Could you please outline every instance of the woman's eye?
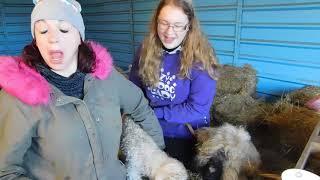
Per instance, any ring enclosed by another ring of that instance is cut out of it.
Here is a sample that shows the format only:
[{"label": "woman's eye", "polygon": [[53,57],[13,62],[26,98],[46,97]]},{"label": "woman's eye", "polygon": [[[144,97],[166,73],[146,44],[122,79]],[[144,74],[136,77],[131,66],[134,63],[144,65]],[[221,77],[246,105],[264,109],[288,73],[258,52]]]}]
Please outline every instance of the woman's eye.
[{"label": "woman's eye", "polygon": [[62,29],[61,29],[59,30],[63,33],[68,33],[70,31]]},{"label": "woman's eye", "polygon": [[48,32],[48,30],[44,30],[40,31],[40,34],[44,34]]}]

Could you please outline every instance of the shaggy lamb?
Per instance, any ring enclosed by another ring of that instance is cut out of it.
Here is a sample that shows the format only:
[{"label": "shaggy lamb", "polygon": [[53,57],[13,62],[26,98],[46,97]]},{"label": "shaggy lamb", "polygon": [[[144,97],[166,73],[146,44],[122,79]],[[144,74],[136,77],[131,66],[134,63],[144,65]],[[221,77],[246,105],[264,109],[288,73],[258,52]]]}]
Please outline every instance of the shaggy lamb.
[{"label": "shaggy lamb", "polygon": [[217,173],[222,165],[222,169],[221,180],[237,180],[240,176],[245,175],[251,175],[257,170],[260,163],[260,156],[254,145],[252,144],[250,134],[242,127],[236,127],[226,123],[223,126],[214,128],[201,128],[195,131],[195,135],[198,141],[197,154],[195,159],[196,163],[197,169],[200,169],[203,179],[220,179]]},{"label": "shaggy lamb", "polygon": [[145,176],[153,180],[187,180],[188,176],[187,171],[181,162],[173,158],[171,158],[155,144],[151,137],[145,132],[129,117],[123,117],[123,129],[122,136],[121,149],[126,157],[127,175],[127,180],[139,180]]}]

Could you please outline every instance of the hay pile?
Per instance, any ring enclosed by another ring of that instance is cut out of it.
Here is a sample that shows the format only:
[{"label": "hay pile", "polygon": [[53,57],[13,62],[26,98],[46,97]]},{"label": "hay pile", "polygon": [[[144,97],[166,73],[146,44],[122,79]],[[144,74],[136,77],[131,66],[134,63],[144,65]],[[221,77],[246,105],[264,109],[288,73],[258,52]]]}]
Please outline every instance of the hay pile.
[{"label": "hay pile", "polygon": [[[294,168],[313,131],[316,124],[320,121],[320,117],[318,113],[305,107],[299,106],[292,103],[290,98],[288,96],[279,100],[273,104],[265,104],[262,108],[265,113],[261,118],[260,124],[255,124],[255,126],[251,126],[250,129],[254,143],[260,153],[263,164],[262,169],[276,173],[280,173],[284,170],[290,168]],[[319,170],[320,166],[319,163],[310,162],[308,168],[311,172],[315,172],[315,169]]]},{"label": "hay pile", "polygon": [[246,64],[242,67],[236,67],[228,65],[224,65],[218,68],[218,73],[219,71],[220,75],[217,85],[217,96],[223,96],[227,94],[241,94],[253,96],[255,94],[256,88],[256,72],[251,66]]},{"label": "hay pile", "polygon": [[253,98],[255,96],[256,88],[256,72],[250,65],[246,65],[242,67],[237,67],[226,65],[219,67],[218,72],[219,70],[220,75],[219,79],[217,83],[217,91],[214,102],[210,112],[213,124],[212,126],[215,126],[215,122],[219,124],[224,122],[228,122],[235,125],[245,125],[250,122],[254,122],[261,113],[260,102]]},{"label": "hay pile", "polygon": [[307,86],[305,87],[287,94],[285,97],[292,103],[296,105],[301,106],[305,105],[306,103],[307,102],[315,97],[320,95],[320,87],[312,86]]},{"label": "hay pile", "polygon": [[314,128],[319,121],[320,117],[318,113],[305,107],[297,106],[290,102],[290,99],[286,98],[283,98],[271,106],[265,108],[266,115],[263,119],[265,124],[276,130],[278,128],[281,132],[280,139],[280,143],[284,146],[288,148],[287,151],[291,151],[301,153],[309,139],[310,136]]},{"label": "hay pile", "polygon": [[244,124],[253,123],[261,113],[262,111],[260,104],[263,102],[259,102],[251,97],[252,96],[237,94],[230,94],[220,97],[216,97],[214,104],[214,106],[211,110],[212,115],[213,113],[214,118],[223,122],[228,122],[232,124]]}]

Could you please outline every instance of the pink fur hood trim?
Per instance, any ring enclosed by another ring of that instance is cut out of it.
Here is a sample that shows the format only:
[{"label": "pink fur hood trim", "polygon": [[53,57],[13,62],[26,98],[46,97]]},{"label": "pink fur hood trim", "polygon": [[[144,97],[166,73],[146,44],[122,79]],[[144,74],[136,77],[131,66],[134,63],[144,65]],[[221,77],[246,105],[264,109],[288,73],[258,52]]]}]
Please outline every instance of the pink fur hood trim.
[{"label": "pink fur hood trim", "polygon": [[[33,69],[27,66],[20,57],[6,56],[0,56],[0,87],[5,91],[11,95],[16,97],[23,102],[30,105],[48,104],[50,97],[50,92],[51,92],[49,83],[37,72]],[[100,79],[106,79],[110,74],[112,70],[112,64],[113,60],[106,48],[99,44],[91,41],[89,43],[94,51],[96,58],[96,68],[92,74],[95,78]]]}]

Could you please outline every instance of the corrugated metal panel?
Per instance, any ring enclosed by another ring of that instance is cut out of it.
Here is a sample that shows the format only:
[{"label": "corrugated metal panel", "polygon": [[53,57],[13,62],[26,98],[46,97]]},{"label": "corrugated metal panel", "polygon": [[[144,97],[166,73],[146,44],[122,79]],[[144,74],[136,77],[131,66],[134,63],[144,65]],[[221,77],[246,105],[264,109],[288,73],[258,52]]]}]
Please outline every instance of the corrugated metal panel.
[{"label": "corrugated metal panel", "polygon": [[132,9],[133,15],[133,36],[135,48],[136,50],[138,46],[139,46],[143,39],[146,33],[148,32],[149,28],[149,24],[152,18],[153,11],[159,1],[157,0],[133,0],[133,11]]},{"label": "corrugated metal panel", "polygon": [[237,29],[238,9],[238,5],[236,0],[224,0],[210,1],[201,0],[193,2],[196,10],[196,15],[200,22],[203,32],[207,35],[210,42],[214,47],[218,56],[220,63],[225,64],[234,64],[235,58],[236,58],[237,38],[238,34]]},{"label": "corrugated metal panel", "polygon": [[0,2],[0,54],[6,54],[5,51],[6,53],[5,42],[5,25],[4,21],[5,15],[4,13],[3,2]]},{"label": "corrugated metal panel", "polygon": [[240,35],[239,56],[236,65],[247,63],[251,64],[257,69],[259,81],[258,86],[258,92],[262,94],[271,95],[280,95],[285,92],[307,85],[320,85],[319,77],[320,73],[319,69],[320,65],[319,59],[320,51],[320,1],[310,0],[291,1],[291,0],[268,0],[261,1],[245,0],[242,7],[241,31]]},{"label": "corrugated metal panel", "polygon": [[27,43],[31,42],[32,37],[30,31],[30,16],[33,5],[32,2],[22,2],[18,0],[5,0],[7,1],[2,1],[0,11],[1,15],[0,20],[1,18],[0,43],[0,53],[3,54],[16,55],[20,54],[22,49]]},{"label": "corrugated metal panel", "polygon": [[95,40],[107,46],[111,53],[113,57],[116,64],[122,68],[126,69],[132,60],[133,52],[133,42],[132,27],[133,29],[132,20],[132,5],[130,0],[103,0],[87,1],[83,0],[78,2],[82,3],[83,11],[83,15],[86,27],[86,33],[87,39]]}]

